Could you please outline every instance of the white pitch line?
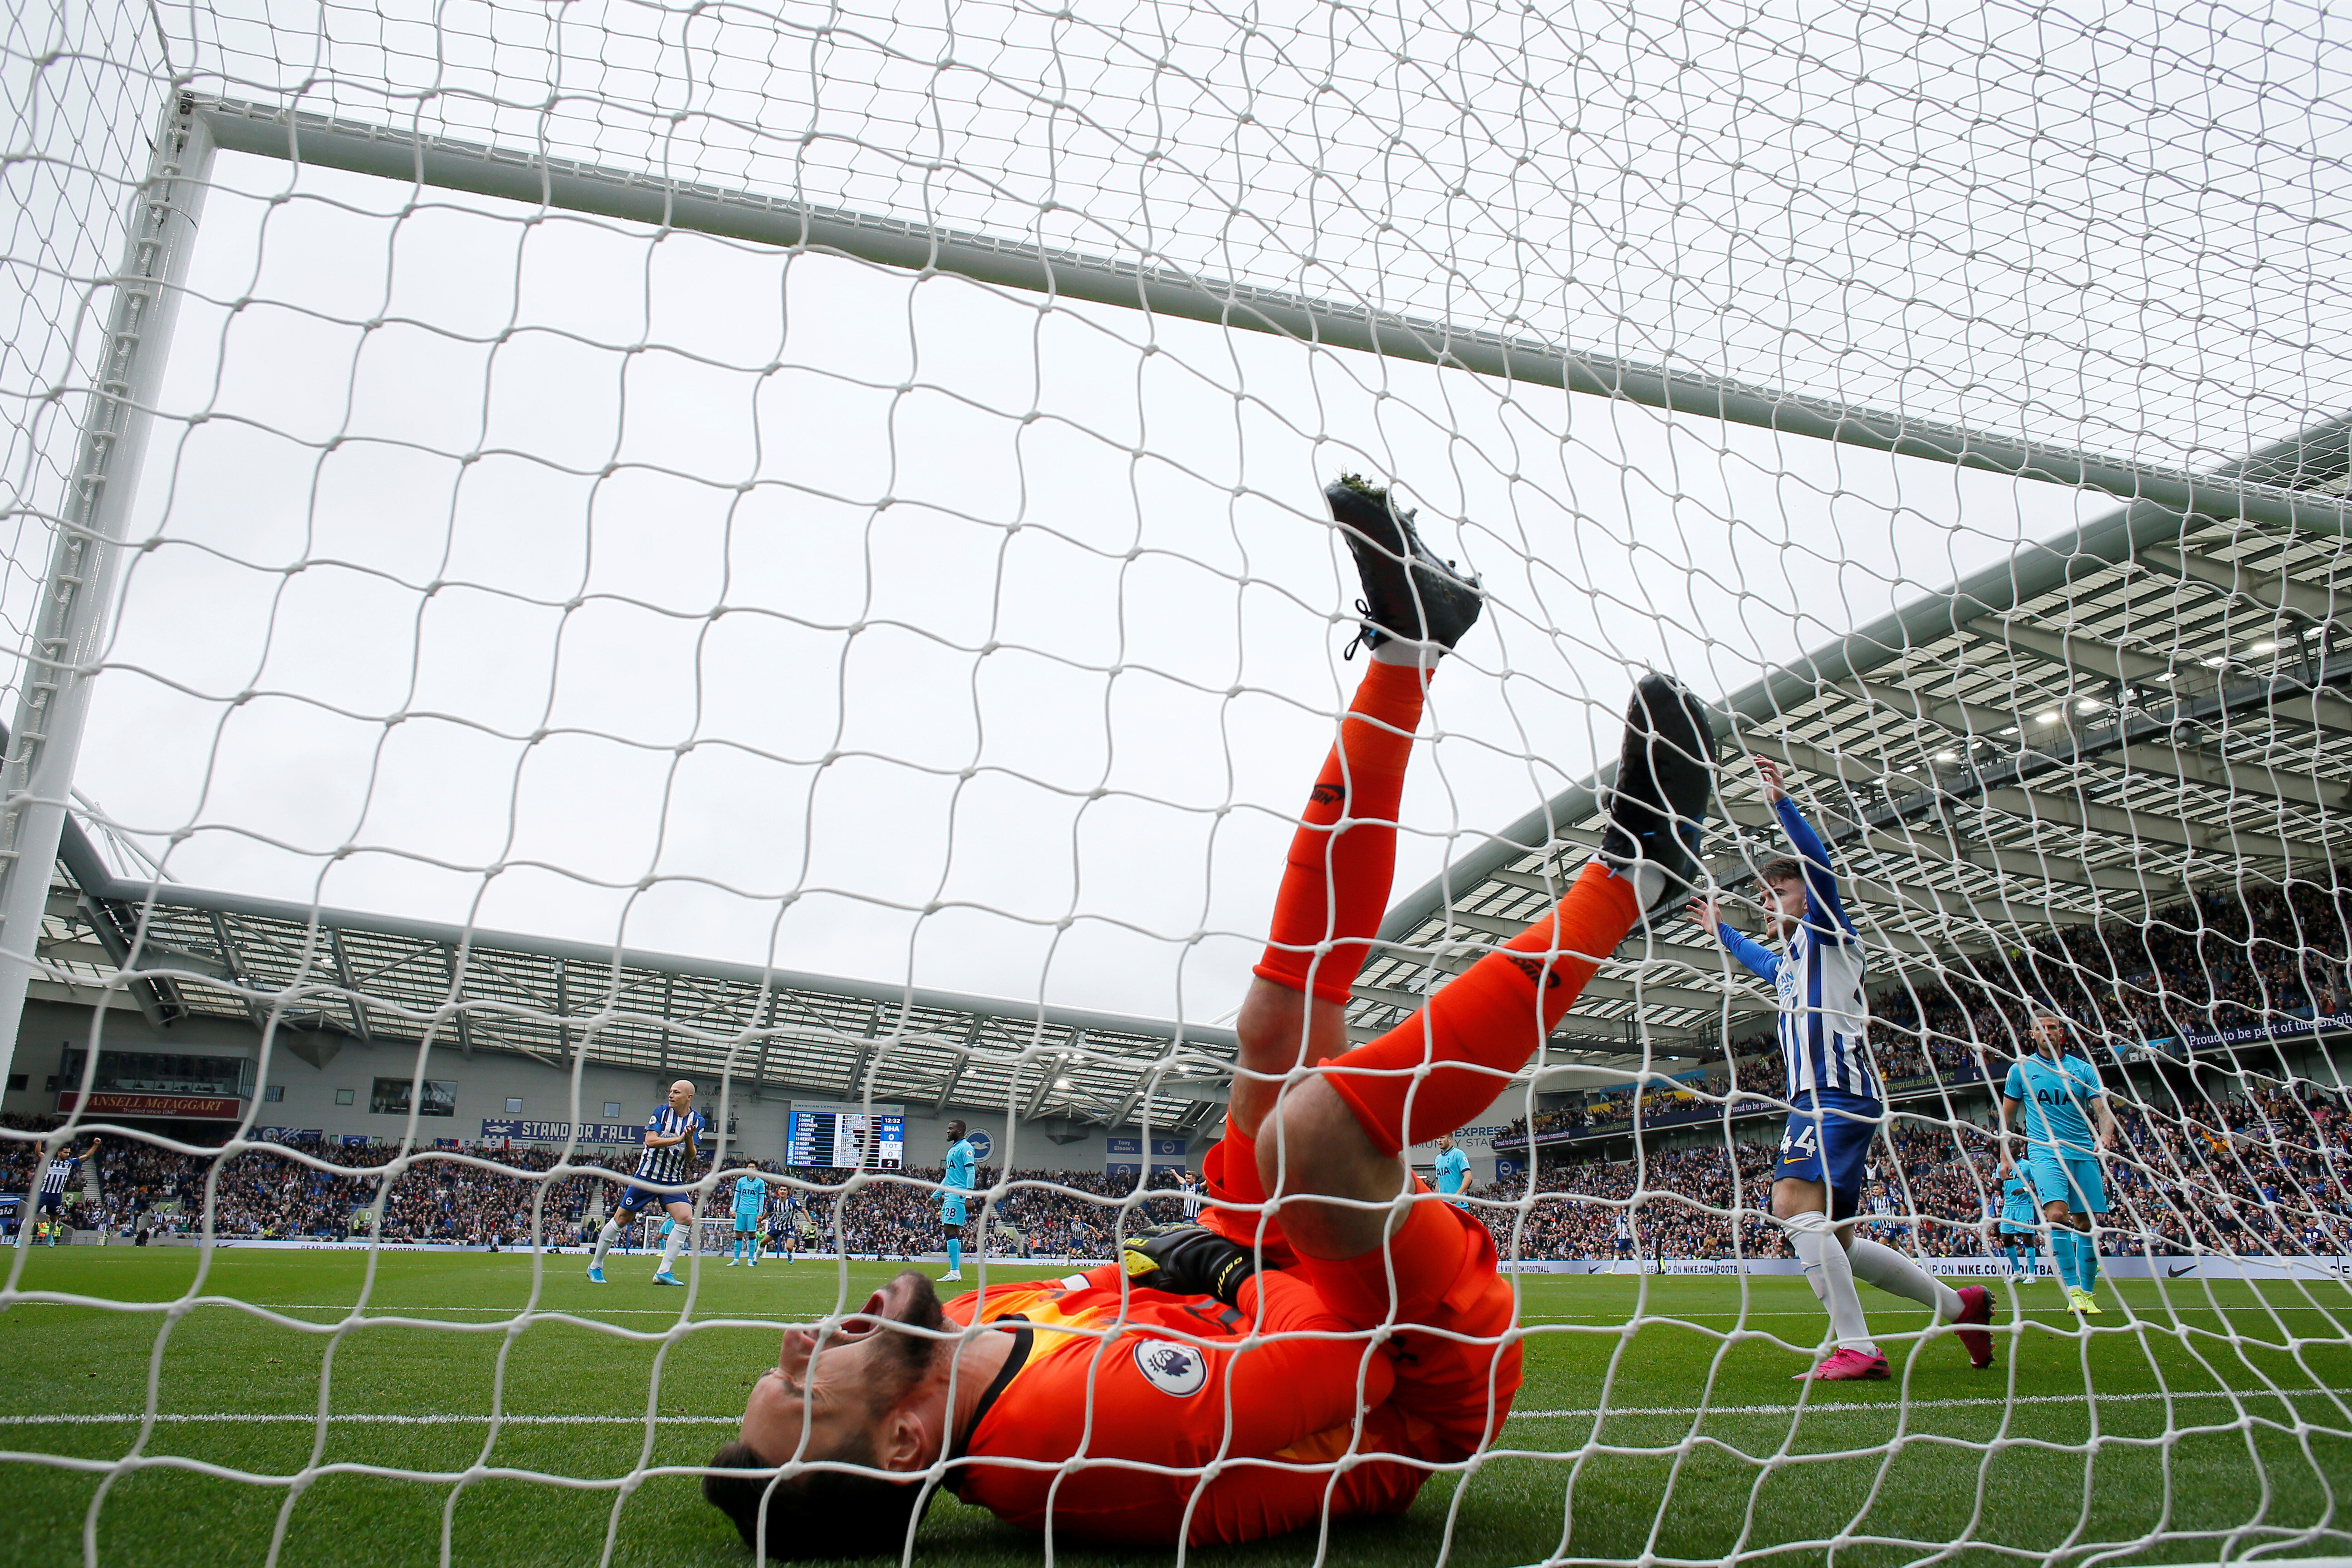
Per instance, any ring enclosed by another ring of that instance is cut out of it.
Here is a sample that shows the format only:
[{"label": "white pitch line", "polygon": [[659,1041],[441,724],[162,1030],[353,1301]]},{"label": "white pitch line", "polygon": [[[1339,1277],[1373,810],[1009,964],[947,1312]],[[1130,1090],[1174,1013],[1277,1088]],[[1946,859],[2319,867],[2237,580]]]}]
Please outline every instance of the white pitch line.
[{"label": "white pitch line", "polygon": [[[1803,1317],[1820,1320],[1825,1315],[1818,1307],[1809,1310],[1686,1311],[1665,1310],[1642,1314],[1642,1321],[1652,1322]],[[2327,1314],[2332,1310],[2319,1307],[2250,1306],[2232,1308],[2191,1307],[2165,1309],[2162,1313],[2142,1313],[2118,1321],[2145,1323],[2160,1327],[2166,1318],[2223,1313]],[[1522,1313],[1520,1321],[1622,1323],[1630,1321],[1624,1314],[1595,1313]],[[2021,1315],[2028,1321],[2063,1321],[2071,1315],[2071,1309],[2054,1305],[2024,1308]],[[2000,1328],[2002,1320],[1997,1317],[1990,1327]]]},{"label": "white pitch line", "polygon": [[[372,1302],[365,1310],[366,1316],[385,1318],[428,1313],[492,1313],[512,1318],[529,1315],[591,1318],[617,1315],[656,1315],[673,1318],[679,1316],[676,1309],[569,1308],[548,1305],[529,1308],[396,1306]],[[349,1314],[361,1310],[352,1304],[290,1304],[207,1297],[197,1303],[204,1306],[249,1308],[278,1312],[329,1311]],[[86,1302],[41,1300],[15,1302],[17,1307],[37,1306],[100,1310]],[[173,1300],[135,1302],[113,1302],[110,1305],[159,1308],[173,1305]],[[800,1322],[801,1317],[777,1314],[777,1321]],[[730,1314],[736,1317],[756,1317],[760,1314]]]},{"label": "white pitch line", "polygon": [[[1691,1406],[1620,1406],[1513,1412],[1510,1420],[1567,1419],[1598,1415],[1622,1416],[1755,1415],[1800,1414],[1895,1414],[1904,1406],[1841,1402],[1832,1403]],[[320,1417],[307,1414],[175,1413],[153,1416],[158,1425],[268,1424],[316,1426]],[[331,1414],[325,1418],[330,1425],[428,1426],[452,1423],[487,1425],[493,1419],[488,1415]],[[141,1423],[147,1418],[137,1413],[117,1414],[0,1415],[0,1426],[73,1426]],[[646,1425],[645,1416],[600,1415],[510,1415],[499,1418],[505,1426]],[[2022,1395],[2011,1399],[1982,1397],[1923,1401],[1921,1409],[1968,1406],[2069,1405],[2084,1402],[2081,1395]],[[2222,1390],[2170,1394],[2142,1393],[2097,1396],[2100,1403],[2226,1399],[2233,1396]],[[654,1416],[655,1425],[739,1425],[740,1415],[664,1415]],[[2330,1394],[2326,1389],[2304,1388],[2239,1394],[2233,1397],[2244,1400]]]},{"label": "white pitch line", "polygon": [[[1710,1415],[1869,1414],[1885,1415],[1904,1412],[1904,1403],[1885,1405],[1840,1401],[1795,1404],[1693,1406],[1621,1406],[1512,1412],[1510,1420],[1564,1419],[1599,1415],[1671,1416]],[[2326,1395],[2336,1391],[2314,1388],[2252,1392],[2140,1393],[2116,1394],[2021,1395],[2008,1398],[1984,1397],[1923,1399],[1920,1408],[2060,1405],[2082,1405],[2095,1398],[2099,1403],[2226,1399],[2256,1400],[2294,1395]]]},{"label": "white pitch line", "polygon": [[[331,1425],[419,1426],[455,1423],[488,1424],[492,1418],[486,1415],[332,1414],[325,1418]],[[320,1418],[312,1415],[285,1414],[214,1413],[210,1414],[162,1414],[152,1418],[159,1424],[293,1424],[315,1426]],[[51,1415],[0,1415],[0,1426],[138,1424],[148,1418],[139,1414],[80,1414]],[[506,1426],[564,1426],[592,1424],[644,1426],[646,1417],[613,1415],[509,1415],[499,1418]],[[740,1425],[740,1415],[671,1415],[654,1417],[656,1425]]]}]

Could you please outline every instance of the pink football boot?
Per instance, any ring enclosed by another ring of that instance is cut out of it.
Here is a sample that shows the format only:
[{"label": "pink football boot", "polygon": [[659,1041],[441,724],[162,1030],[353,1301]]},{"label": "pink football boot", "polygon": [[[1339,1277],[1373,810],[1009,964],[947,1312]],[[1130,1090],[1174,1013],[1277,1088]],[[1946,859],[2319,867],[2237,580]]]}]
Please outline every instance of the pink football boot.
[{"label": "pink football boot", "polygon": [[1867,1354],[1856,1350],[1841,1348],[1814,1368],[1793,1377],[1792,1381],[1865,1381],[1886,1380],[1890,1375],[1889,1364],[1885,1357]]},{"label": "pink football boot", "polygon": [[[1996,1300],[1989,1289],[1981,1286],[1969,1286],[1958,1291],[1963,1310],[1955,1325],[1981,1325],[1992,1321]],[[1956,1326],[1956,1336],[1968,1352],[1972,1368],[1982,1370],[1992,1366],[1995,1357],[1993,1337],[1981,1327]]]}]

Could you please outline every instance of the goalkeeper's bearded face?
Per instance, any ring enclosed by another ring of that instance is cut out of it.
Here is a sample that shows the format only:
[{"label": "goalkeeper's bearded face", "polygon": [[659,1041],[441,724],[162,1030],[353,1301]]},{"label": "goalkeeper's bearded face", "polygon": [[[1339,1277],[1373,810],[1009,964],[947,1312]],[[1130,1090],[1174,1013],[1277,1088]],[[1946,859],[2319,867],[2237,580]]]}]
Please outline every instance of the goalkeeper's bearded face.
[{"label": "goalkeeper's bearded face", "polygon": [[[784,1331],[778,1364],[760,1377],[748,1402],[739,1437],[772,1465],[799,1455],[811,1459],[842,1457],[845,1450],[869,1446],[878,1454],[893,1457],[882,1427],[901,1413],[921,1419],[929,1410],[900,1411],[907,1404],[936,1405],[944,1422],[944,1387],[928,1387],[927,1373],[945,1360],[950,1342],[900,1331],[898,1325],[940,1332],[949,1327],[930,1279],[919,1272],[906,1269],[871,1296],[862,1309],[828,1330],[793,1328]],[[920,1468],[927,1458],[900,1468]]]},{"label": "goalkeeper's bearded face", "polygon": [[[933,1374],[950,1361],[954,1342],[904,1329],[944,1331],[950,1327],[928,1277],[909,1269],[873,1294],[861,1310],[826,1331],[786,1330],[778,1363],[755,1383],[736,1441],[722,1447],[710,1462],[717,1470],[771,1471],[783,1463],[827,1460],[885,1470],[919,1471],[936,1460],[950,1422],[945,1378]],[[753,1544],[764,1513],[770,1556],[848,1556],[898,1551],[918,1501],[926,1495],[921,1483],[828,1470],[804,1471],[778,1481],[764,1474],[706,1476],[704,1496],[731,1517],[747,1544]]]}]

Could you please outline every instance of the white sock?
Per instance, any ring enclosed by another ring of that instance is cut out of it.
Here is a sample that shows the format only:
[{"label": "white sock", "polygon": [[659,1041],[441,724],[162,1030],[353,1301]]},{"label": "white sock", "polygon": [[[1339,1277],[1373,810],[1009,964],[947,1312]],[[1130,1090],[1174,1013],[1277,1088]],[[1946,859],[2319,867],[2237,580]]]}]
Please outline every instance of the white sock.
[{"label": "white sock", "polygon": [[1661,867],[1647,861],[1641,861],[1630,868],[1607,868],[1614,875],[1628,882],[1635,895],[1638,906],[1644,910],[1649,910],[1664,891],[1667,880],[1665,872]]},{"label": "white sock", "polygon": [[1433,643],[1409,642],[1390,635],[1379,646],[1369,650],[1371,662],[1391,665],[1417,666],[1433,670],[1446,650]]},{"label": "white sock", "polygon": [[607,1220],[598,1233],[593,1249],[593,1267],[601,1267],[606,1254],[620,1230],[620,1220],[616,1217]]},{"label": "white sock", "polygon": [[687,1235],[688,1227],[681,1226],[673,1231],[665,1244],[662,1256],[660,1272],[668,1273],[672,1271],[672,1267],[679,1253]]},{"label": "white sock", "polygon": [[1858,1298],[1852,1265],[1845,1250],[1827,1230],[1807,1228],[1794,1232],[1791,1238],[1807,1279],[1828,1313],[1837,1347],[1875,1356],[1879,1352],[1874,1342],[1870,1339],[1865,1318]]},{"label": "white sock", "polygon": [[1864,1238],[1856,1238],[1848,1253],[1853,1276],[1882,1289],[1933,1308],[1940,1322],[1956,1321],[1964,1309],[1958,1291],[1934,1278],[1915,1262],[1882,1244]]}]

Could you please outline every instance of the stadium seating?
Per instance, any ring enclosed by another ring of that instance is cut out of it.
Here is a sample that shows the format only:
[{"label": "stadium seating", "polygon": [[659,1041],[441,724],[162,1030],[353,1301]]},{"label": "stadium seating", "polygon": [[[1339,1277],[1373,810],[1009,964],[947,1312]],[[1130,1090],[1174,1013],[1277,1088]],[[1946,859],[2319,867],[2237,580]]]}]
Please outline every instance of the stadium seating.
[{"label": "stadium seating", "polygon": [[[2222,1099],[2189,1098],[2145,1074],[2116,1100],[2126,1140],[2111,1173],[2110,1250],[2342,1255],[2350,1245],[2352,1119],[2333,1094],[2306,1079]],[[2126,1064],[2112,1054],[2263,1022],[2332,1015],[2352,990],[2345,956],[2347,913],[2320,890],[2300,886],[2290,894],[2200,895],[2135,926],[2075,927],[2015,956],[2016,968],[2087,1020],[2095,995],[2108,1044],[2095,1053],[2113,1086],[2125,1084]],[[1617,1205],[1642,1186],[1639,1225],[1645,1255],[1698,1258],[1781,1254],[1781,1233],[1759,1215],[1770,1150],[1765,1142],[1663,1149],[1646,1140],[1638,1166],[1622,1154],[1635,1108],[1630,1088],[1539,1113],[1534,1129],[1544,1144],[1532,1193],[1524,1175],[1478,1191],[1502,1251],[1531,1259],[1612,1258]],[[2014,1054],[2025,1020],[2014,989],[1973,982],[1954,963],[1943,986],[1893,984],[1874,998],[1874,1048],[1899,1110],[1906,1092],[1920,1100],[1893,1131],[1894,1155],[1874,1168],[1919,1251],[1948,1256],[1979,1254],[1998,1184],[1984,1083]],[[549,1150],[467,1150],[517,1173],[505,1177],[424,1151],[394,1184],[379,1232],[383,1240],[529,1243],[538,1173],[556,1163]],[[216,1235],[344,1237],[375,1201],[375,1177],[320,1170],[265,1147],[229,1159],[213,1187]],[[1003,1249],[1047,1256],[1108,1256],[1129,1177],[1023,1169],[995,1208],[992,1226]],[[824,1246],[877,1257],[917,1257],[936,1246],[934,1168],[840,1194],[839,1172],[790,1171],[811,1192]],[[203,1207],[212,1160],[117,1139],[100,1156],[100,1211],[79,1199],[68,1209],[81,1227],[191,1226]],[[1781,1079],[1769,1035],[1735,1042],[1727,1065],[1671,1088],[1646,1087],[1640,1108],[1644,1131],[1718,1121],[1729,1110],[1742,1136],[1769,1138]],[[539,1235],[552,1244],[576,1240],[593,1206],[594,1179],[573,1175],[549,1187],[539,1204]],[[380,1166],[394,1149],[312,1145],[306,1152],[330,1167]],[[38,1152],[21,1143],[0,1153],[0,1190],[24,1191]],[[1139,1203],[1152,1220],[1174,1213],[1172,1194]],[[627,1157],[580,1154],[573,1164],[623,1169]],[[1948,1123],[1944,1089],[1972,1090],[1951,1105],[1964,1120]],[[711,1194],[703,1212],[723,1218],[724,1194]]]}]

